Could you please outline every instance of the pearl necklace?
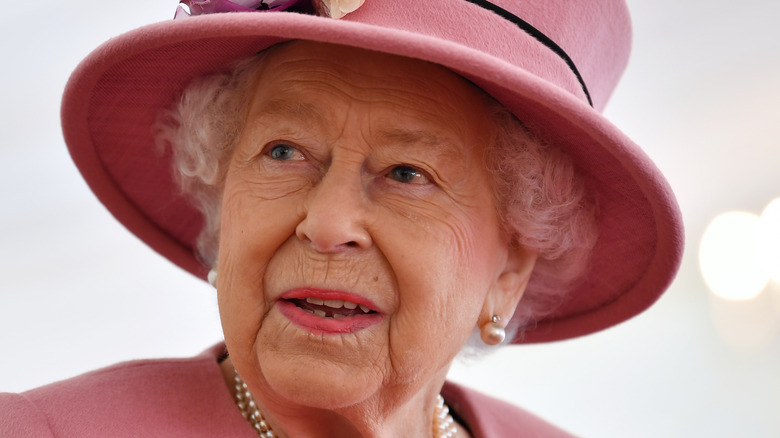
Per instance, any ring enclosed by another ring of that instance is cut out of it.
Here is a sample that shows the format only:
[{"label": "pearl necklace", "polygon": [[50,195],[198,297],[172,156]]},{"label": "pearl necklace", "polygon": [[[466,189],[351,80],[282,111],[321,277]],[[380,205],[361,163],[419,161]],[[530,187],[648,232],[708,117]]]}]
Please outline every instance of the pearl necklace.
[{"label": "pearl necklace", "polygon": [[[277,438],[271,427],[267,422],[262,414],[246,384],[239,375],[235,371],[235,401],[242,415],[253,427],[261,438]],[[433,434],[435,438],[450,438],[455,436],[457,430],[455,424],[454,420],[449,413],[449,409],[441,395],[438,395],[432,424]]]}]

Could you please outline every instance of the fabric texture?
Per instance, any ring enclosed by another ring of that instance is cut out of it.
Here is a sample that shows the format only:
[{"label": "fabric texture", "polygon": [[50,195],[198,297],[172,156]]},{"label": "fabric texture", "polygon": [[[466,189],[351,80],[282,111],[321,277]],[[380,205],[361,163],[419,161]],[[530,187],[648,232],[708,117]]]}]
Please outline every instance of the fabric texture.
[{"label": "fabric texture", "polygon": [[[120,438],[127,437],[164,438],[212,438],[216,437],[249,438],[258,436],[248,422],[242,417],[225,385],[217,359],[224,353],[224,344],[220,344],[191,359],[140,360],[122,363],[18,394],[0,393],[0,438]],[[470,429],[474,438],[566,438],[572,436],[521,409],[458,385],[447,383],[441,392],[451,409]]]}]

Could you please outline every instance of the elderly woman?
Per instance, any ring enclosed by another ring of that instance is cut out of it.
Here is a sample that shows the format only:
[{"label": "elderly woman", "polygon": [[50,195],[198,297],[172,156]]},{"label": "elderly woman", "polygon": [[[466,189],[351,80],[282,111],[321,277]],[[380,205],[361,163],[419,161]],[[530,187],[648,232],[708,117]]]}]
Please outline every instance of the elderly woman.
[{"label": "elderly woman", "polygon": [[564,432],[519,409],[445,381],[450,364],[464,348],[571,338],[609,327],[644,310],[661,294],[677,269],[682,238],[678,210],[667,184],[643,153],[599,114],[627,60],[630,30],[625,4],[619,1],[569,2],[518,0],[369,0],[361,1],[183,0],[173,21],[143,28],[110,41],[91,55],[73,74],[63,101],[64,132],[73,158],[97,195],[123,224],[164,256],[216,286],[225,342],[190,360],[159,360],[125,363],[17,395],[2,395],[2,436],[465,437],[569,436]]}]

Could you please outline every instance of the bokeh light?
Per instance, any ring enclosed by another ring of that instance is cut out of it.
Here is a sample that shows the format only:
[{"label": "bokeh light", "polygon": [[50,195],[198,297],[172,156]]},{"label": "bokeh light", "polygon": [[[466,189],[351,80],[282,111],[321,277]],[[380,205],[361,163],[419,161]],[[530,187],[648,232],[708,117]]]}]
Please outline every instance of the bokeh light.
[{"label": "bokeh light", "polygon": [[714,218],[704,232],[700,246],[699,255],[700,268],[706,284],[715,295],[728,300],[746,300],[754,298],[765,288],[769,278],[758,259],[757,240],[760,218],[753,213],[733,211],[721,214]]}]

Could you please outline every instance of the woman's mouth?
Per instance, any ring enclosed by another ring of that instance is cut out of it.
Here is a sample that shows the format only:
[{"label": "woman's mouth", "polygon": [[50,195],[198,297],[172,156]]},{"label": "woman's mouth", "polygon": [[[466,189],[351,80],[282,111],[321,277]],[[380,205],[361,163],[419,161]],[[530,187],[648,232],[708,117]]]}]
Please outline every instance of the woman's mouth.
[{"label": "woman's mouth", "polygon": [[379,323],[384,317],[376,310],[376,306],[368,299],[347,292],[306,288],[290,290],[281,295],[278,305],[280,312],[297,326],[315,334],[338,334],[353,333]]},{"label": "woman's mouth", "polygon": [[375,313],[369,307],[349,301],[340,299],[324,299],[313,297],[308,297],[304,299],[294,299],[290,300],[298,307],[307,312],[320,317],[329,318],[335,318],[335,319],[360,315],[365,315],[371,313]]}]

